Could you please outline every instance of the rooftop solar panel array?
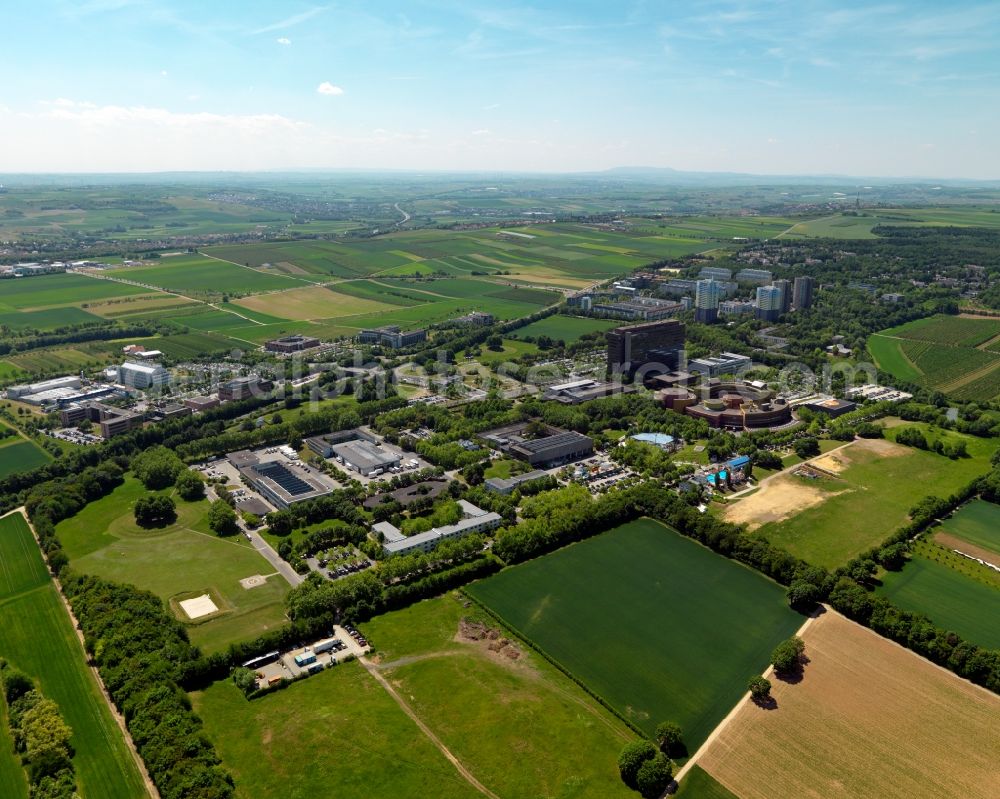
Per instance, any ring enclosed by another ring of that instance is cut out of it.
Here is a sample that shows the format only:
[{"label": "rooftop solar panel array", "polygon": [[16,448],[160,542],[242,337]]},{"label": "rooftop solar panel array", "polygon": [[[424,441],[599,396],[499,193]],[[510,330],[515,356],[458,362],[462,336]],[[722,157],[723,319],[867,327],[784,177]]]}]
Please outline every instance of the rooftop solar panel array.
[{"label": "rooftop solar panel array", "polygon": [[271,462],[254,467],[256,472],[263,477],[269,478],[291,496],[297,496],[315,491],[314,487],[290,471],[282,464],[278,462]]}]

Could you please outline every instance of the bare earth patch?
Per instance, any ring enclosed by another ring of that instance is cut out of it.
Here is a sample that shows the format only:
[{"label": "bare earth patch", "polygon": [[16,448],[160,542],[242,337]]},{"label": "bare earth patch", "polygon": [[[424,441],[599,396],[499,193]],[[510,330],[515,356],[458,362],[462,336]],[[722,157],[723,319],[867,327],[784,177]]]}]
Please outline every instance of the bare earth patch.
[{"label": "bare earth patch", "polygon": [[781,474],[764,482],[758,491],[742,499],[727,506],[724,516],[725,520],[734,523],[746,523],[752,532],[767,523],[780,522],[802,511],[820,504],[836,494],[813,486],[790,474]]},{"label": "bare earth patch", "polygon": [[822,470],[835,474],[839,474],[847,467],[849,459],[840,452],[834,452],[816,458],[808,463]]},{"label": "bare earth patch", "polygon": [[1000,747],[1000,697],[963,680],[830,610],[803,631],[808,659],[801,682],[772,681],[775,706],[767,710],[746,700],[698,762],[707,772],[742,799],[769,799],[784,797],[911,799],[931,796],[946,799],[989,799],[996,796]]},{"label": "bare earth patch", "polygon": [[857,439],[851,446],[841,451],[849,452],[853,449],[868,451],[876,454],[881,457],[900,457],[906,455],[910,451],[906,446],[894,443],[885,439]]}]

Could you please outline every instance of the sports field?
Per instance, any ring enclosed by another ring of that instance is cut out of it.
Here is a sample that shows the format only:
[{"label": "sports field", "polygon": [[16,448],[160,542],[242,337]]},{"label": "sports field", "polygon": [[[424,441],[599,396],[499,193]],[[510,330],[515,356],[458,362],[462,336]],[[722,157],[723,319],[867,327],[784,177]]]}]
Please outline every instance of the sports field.
[{"label": "sports field", "polygon": [[941,531],[985,550],[1000,559],[1000,506],[978,499],[966,504],[941,524]]},{"label": "sports field", "polygon": [[481,799],[481,795],[463,778],[357,661],[338,666],[250,703],[229,679],[217,682],[206,690],[192,695],[192,702],[227,769],[234,775],[239,799],[305,799],[312,796],[433,797],[437,799]]},{"label": "sports field", "polygon": [[940,391],[960,400],[988,400],[1000,394],[1000,354],[997,350],[997,338],[1000,334],[1000,319],[937,315],[879,332],[868,339],[868,348],[878,367],[898,377]]},{"label": "sports field", "polygon": [[0,479],[16,472],[29,471],[45,464],[52,460],[51,456],[32,441],[17,437],[11,437],[0,441]]},{"label": "sports field", "polygon": [[[727,505],[724,516],[727,521],[747,524],[750,531],[759,534],[798,557],[825,568],[836,568],[885,539],[889,534],[907,521],[909,510],[928,494],[945,497],[989,469],[989,460],[996,442],[944,432],[935,435],[965,440],[971,457],[956,460],[879,439],[860,440],[810,461],[825,473],[821,479],[811,479],[786,471],[763,480],[759,491]],[[890,438],[903,428],[891,428],[886,434]]]},{"label": "sports field", "polygon": [[15,667],[36,678],[43,693],[58,704],[62,715],[73,731],[74,763],[82,796],[130,799],[147,796],[142,779],[92,673],[86,666],[86,657],[66,610],[46,569],[36,542],[20,513],[0,519],[0,653]]},{"label": "sports field", "polygon": [[[923,613],[937,626],[957,633],[966,639],[985,647],[1000,649],[1000,577],[993,579],[993,574],[986,567],[964,559],[947,551],[937,552],[934,546],[912,557],[901,571],[886,573],[882,578],[882,584],[877,590],[903,609]],[[975,579],[961,568],[982,571],[982,579]],[[952,558],[962,560],[955,563],[955,569],[950,564]]]},{"label": "sports field", "polygon": [[568,344],[573,342],[585,334],[605,331],[618,325],[618,321],[583,317],[576,317],[556,314],[537,321],[516,330],[510,335],[519,338],[546,336],[554,340],[561,340]]},{"label": "sports field", "polygon": [[809,661],[799,683],[772,680],[775,706],[767,710],[747,701],[699,760],[699,765],[741,799],[773,799],[777,797],[824,797],[830,799],[940,797],[944,799],[990,799],[996,795],[997,755],[1000,750],[1000,697],[961,679],[830,610],[811,624],[803,636]]},{"label": "sports field", "polygon": [[270,576],[264,585],[245,590],[238,581],[254,575],[271,575],[274,568],[241,537],[217,538],[207,527],[208,500],[192,503],[175,498],[179,520],[164,529],[144,530],[135,526],[132,508],[137,498],[148,492],[131,476],[111,494],[86,506],[79,514],[58,524],[57,533],[75,570],[148,589],[169,603],[180,621],[188,621],[176,607],[177,599],[208,592],[223,613],[187,627],[192,642],[210,652],[223,649],[231,642],[251,638],[284,623],[284,598],[290,586],[278,575]]},{"label": "sports field", "polygon": [[773,647],[800,627],[803,619],[787,607],[782,588],[748,568],[724,558],[652,520],[639,520],[473,584],[468,591],[650,735],[658,723],[669,719],[682,725],[689,750],[694,751],[742,695],[748,676],[763,671]]},{"label": "sports field", "polygon": [[[580,799],[628,799],[629,793],[616,773],[615,762],[621,746],[636,735],[546,660],[522,645],[517,646],[518,657],[512,660],[507,653],[515,650],[490,651],[491,639],[473,640],[459,633],[463,618],[475,616],[497,630],[497,623],[456,595],[449,595],[378,617],[361,627],[375,645],[381,673],[404,696],[416,714],[481,782],[502,797],[571,796]],[[510,768],[510,753],[516,752],[518,768]]]}]

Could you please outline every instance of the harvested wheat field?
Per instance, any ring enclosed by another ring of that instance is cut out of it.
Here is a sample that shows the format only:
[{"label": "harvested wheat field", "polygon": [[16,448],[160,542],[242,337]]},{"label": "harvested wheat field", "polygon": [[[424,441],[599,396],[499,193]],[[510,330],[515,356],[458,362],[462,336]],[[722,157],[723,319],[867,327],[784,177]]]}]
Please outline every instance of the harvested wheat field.
[{"label": "harvested wheat field", "polygon": [[784,797],[911,799],[918,797],[993,799],[1000,784],[1000,697],[967,682],[832,611],[827,611],[803,632],[809,661],[798,684],[772,679],[776,707],[765,709],[747,701],[698,761],[700,766],[741,799],[770,799]]}]

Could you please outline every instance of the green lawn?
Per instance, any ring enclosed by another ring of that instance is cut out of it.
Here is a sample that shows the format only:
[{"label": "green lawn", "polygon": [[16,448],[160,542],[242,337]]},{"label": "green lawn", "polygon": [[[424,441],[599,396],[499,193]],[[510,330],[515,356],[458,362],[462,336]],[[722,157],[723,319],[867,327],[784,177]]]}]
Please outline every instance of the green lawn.
[{"label": "green lawn", "polygon": [[942,530],[1000,555],[1000,506],[986,501],[977,499],[965,505],[941,525]]},{"label": "green lawn", "polygon": [[28,471],[46,464],[52,460],[51,456],[32,441],[26,440],[19,437],[6,439],[0,443],[0,479],[14,473]]},{"label": "green lawn", "polygon": [[228,770],[234,774],[240,799],[311,799],[318,796],[343,797],[434,797],[438,799],[478,799],[481,795],[471,787],[358,662],[338,666],[249,703],[230,680],[219,681],[204,691],[191,695],[194,707]]},{"label": "green lawn", "polygon": [[689,751],[695,750],[744,693],[747,677],[765,669],[772,648],[802,625],[802,618],[787,607],[782,588],[746,567],[726,559],[655,521],[640,520],[473,584],[468,591],[649,734],[661,720],[674,720],[682,726]]},{"label": "green lawn", "polygon": [[519,338],[547,336],[555,340],[562,340],[568,344],[573,342],[585,334],[608,330],[620,324],[618,321],[585,317],[578,317],[556,314],[537,321],[513,331],[511,335]]},{"label": "green lawn", "polygon": [[[578,799],[628,799],[630,793],[621,782],[615,766],[619,748],[635,734],[539,655],[522,646],[520,657],[513,662],[504,656],[489,653],[485,644],[455,640],[461,618],[471,616],[496,624],[474,606],[468,608],[453,594],[378,617],[361,627],[376,647],[388,679],[400,689],[420,718],[486,787],[505,797],[571,797]],[[516,751],[517,768],[510,768],[510,755]]]},{"label": "green lawn", "polygon": [[[995,441],[943,431],[931,431],[924,425],[913,423],[933,439],[940,437],[966,440],[970,457],[954,461],[926,450],[892,448],[887,456],[865,442],[856,442],[836,455],[844,462],[844,469],[831,479],[814,480],[793,476],[777,478],[824,491],[827,496],[819,503],[780,521],[763,524],[755,532],[798,557],[825,568],[837,568],[862,552],[877,545],[907,521],[909,512],[919,501],[930,494],[946,497],[989,469],[989,458],[996,446]],[[886,430],[886,437],[892,439],[902,427]]]},{"label": "green lawn", "polygon": [[[62,715],[73,731],[74,763],[82,796],[133,799],[146,796],[143,782],[118,727],[101,695],[96,679],[86,665],[86,657],[54,584],[50,579],[35,541],[21,515],[12,515],[0,520],[0,653],[14,666],[35,678],[44,694],[58,704]],[[6,769],[0,764],[0,788]]]},{"label": "green lawn", "polygon": [[[138,481],[131,477],[110,495],[88,505],[78,515],[59,523],[57,533],[74,569],[120,582],[131,583],[155,593],[166,601],[184,594],[208,591],[224,613],[188,627],[191,641],[207,651],[221,650],[230,643],[259,635],[284,623],[284,599],[290,587],[277,575],[269,577],[266,584],[247,590],[240,585],[239,579],[255,575],[271,575],[274,568],[241,537],[222,539],[209,532],[205,518],[208,508],[208,501],[189,503],[175,497],[179,517],[175,524],[161,530],[143,530],[135,525],[132,510],[135,500],[147,492]],[[182,613],[176,610],[179,618],[186,621]]]},{"label": "green lawn", "polygon": [[922,556],[914,556],[900,572],[887,572],[878,591],[901,608],[926,614],[936,625],[955,632],[974,643],[990,648],[1000,648],[1000,591],[997,587],[974,579],[938,561]]}]

